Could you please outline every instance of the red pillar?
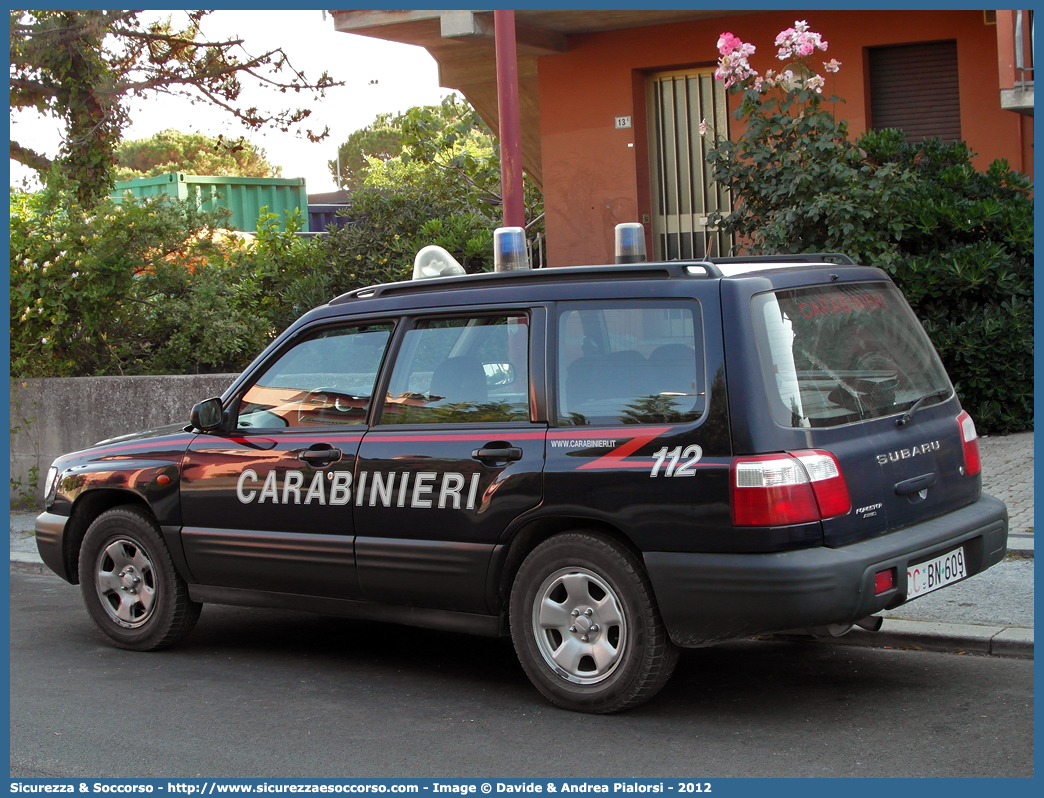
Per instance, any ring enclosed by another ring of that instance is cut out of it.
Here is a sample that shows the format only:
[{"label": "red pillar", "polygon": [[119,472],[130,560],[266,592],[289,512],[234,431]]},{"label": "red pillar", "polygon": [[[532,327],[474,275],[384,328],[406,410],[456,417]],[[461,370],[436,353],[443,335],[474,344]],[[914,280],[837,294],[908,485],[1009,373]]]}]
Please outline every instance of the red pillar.
[{"label": "red pillar", "polygon": [[519,96],[514,11],[498,11],[494,12],[501,160],[502,190],[504,226],[524,227],[523,173],[522,166]]}]

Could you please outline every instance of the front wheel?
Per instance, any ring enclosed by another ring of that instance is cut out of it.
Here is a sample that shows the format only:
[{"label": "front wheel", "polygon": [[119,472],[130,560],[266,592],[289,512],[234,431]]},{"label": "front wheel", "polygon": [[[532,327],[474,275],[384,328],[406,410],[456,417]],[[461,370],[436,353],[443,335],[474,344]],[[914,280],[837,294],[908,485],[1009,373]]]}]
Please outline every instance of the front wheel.
[{"label": "front wheel", "polygon": [[88,528],[81,546],[78,571],[83,600],[92,619],[101,631],[118,647],[132,650],[147,651],[170,646],[194,628],[202,606],[189,598],[187,585],[175,570],[168,551],[154,520],[145,510],[132,506],[121,506],[102,513]]},{"label": "front wheel", "polygon": [[519,660],[533,684],[552,702],[566,709],[596,713],[609,713],[631,708],[652,698],[669,679],[677,660],[677,650],[671,643],[659,615],[651,589],[638,559],[626,548],[607,536],[592,532],[575,532],[553,536],[531,552],[517,573],[510,597],[510,621],[512,638]]}]

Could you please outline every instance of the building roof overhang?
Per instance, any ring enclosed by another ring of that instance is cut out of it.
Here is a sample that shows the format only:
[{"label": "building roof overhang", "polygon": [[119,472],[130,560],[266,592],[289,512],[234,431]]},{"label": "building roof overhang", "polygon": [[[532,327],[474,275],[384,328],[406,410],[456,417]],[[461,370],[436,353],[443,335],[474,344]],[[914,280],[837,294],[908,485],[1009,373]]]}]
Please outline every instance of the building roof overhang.
[{"label": "building roof overhang", "polygon": [[[493,17],[492,10],[336,10],[331,12],[338,31],[424,47],[438,64],[440,85],[461,91],[493,132],[499,135]],[[715,10],[516,10],[515,14],[524,169],[537,184],[541,184],[539,89],[536,62],[537,57],[569,51],[571,37],[585,34],[670,24],[755,12]]]}]

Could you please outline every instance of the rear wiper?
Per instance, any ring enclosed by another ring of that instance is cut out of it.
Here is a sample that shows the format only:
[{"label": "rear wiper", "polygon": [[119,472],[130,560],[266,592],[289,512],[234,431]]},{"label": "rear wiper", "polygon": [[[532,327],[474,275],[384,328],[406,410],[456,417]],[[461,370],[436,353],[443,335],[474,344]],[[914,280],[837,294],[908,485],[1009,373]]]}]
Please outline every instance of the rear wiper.
[{"label": "rear wiper", "polygon": [[897,420],[897,426],[902,427],[911,419],[914,414],[922,405],[926,401],[933,398],[941,398],[949,395],[951,389],[940,389],[922,396]]}]

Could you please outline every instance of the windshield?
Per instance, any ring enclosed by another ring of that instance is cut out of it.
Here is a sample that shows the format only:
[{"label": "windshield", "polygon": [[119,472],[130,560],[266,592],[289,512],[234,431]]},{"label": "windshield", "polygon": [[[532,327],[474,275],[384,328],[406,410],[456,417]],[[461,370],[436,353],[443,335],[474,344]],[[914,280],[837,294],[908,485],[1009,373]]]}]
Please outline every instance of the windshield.
[{"label": "windshield", "polygon": [[753,313],[759,341],[759,352],[776,422],[788,427],[829,427],[902,413],[930,394],[940,394],[926,399],[922,407],[946,400],[952,390],[942,365],[920,324],[897,289],[889,283],[865,283],[814,287],[760,294],[753,298]]}]

